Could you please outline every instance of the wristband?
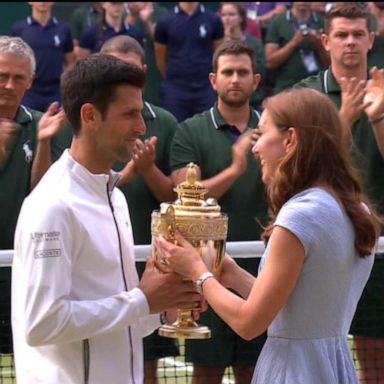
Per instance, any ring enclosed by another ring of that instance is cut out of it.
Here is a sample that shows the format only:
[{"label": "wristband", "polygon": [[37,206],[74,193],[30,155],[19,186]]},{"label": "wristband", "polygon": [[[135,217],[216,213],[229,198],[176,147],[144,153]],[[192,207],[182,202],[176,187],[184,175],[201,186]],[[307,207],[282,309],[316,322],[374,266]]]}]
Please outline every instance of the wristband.
[{"label": "wristband", "polygon": [[372,125],[373,125],[378,123],[384,120],[384,114],[383,112],[380,116],[375,119],[371,120],[370,118],[369,121]]},{"label": "wristband", "polygon": [[196,291],[200,294],[204,293],[203,292],[203,284],[207,279],[211,278],[215,278],[215,276],[210,272],[205,272],[197,279],[195,283]]}]

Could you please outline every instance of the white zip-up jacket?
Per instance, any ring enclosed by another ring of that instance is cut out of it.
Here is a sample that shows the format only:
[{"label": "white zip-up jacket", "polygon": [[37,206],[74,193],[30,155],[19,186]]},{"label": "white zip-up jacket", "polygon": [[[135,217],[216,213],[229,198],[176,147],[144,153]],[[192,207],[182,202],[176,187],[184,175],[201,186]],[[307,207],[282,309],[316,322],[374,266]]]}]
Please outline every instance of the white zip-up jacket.
[{"label": "white zip-up jacket", "polygon": [[160,325],[159,315],[149,315],[148,303],[142,291],[137,288],[138,278],[135,266],[133,239],[128,209],[125,198],[121,191],[114,187],[114,175],[94,175],[74,160],[66,150],[58,161],[53,164],[35,189],[24,201],[18,221],[15,237],[15,251],[12,272],[12,321],[17,383],[22,384],[106,384],[141,384],[143,380],[143,363],[142,338]]}]

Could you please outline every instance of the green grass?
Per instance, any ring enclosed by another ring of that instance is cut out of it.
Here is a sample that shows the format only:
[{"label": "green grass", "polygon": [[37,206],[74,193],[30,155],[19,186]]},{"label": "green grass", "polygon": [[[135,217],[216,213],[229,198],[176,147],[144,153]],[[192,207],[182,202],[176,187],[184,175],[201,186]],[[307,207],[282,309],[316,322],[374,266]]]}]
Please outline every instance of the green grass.
[{"label": "green grass", "polygon": [[1,353],[0,358],[0,384],[16,384],[15,375],[14,371],[12,367],[12,356],[10,355],[2,355]]}]

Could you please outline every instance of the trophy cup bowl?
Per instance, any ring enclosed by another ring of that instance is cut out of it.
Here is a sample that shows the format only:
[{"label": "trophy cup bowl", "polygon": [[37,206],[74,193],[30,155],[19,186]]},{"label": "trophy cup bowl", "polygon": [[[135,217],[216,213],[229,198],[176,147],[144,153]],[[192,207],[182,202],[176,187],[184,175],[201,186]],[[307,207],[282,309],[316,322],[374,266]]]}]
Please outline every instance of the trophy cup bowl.
[{"label": "trophy cup bowl", "polygon": [[[211,198],[203,200],[207,190],[196,180],[196,164],[190,163],[187,167],[186,181],[178,185],[175,189],[179,197],[172,203],[162,203],[159,210],[153,211],[151,216],[152,248],[152,254],[161,273],[169,273],[173,271],[162,260],[155,247],[155,238],[160,235],[171,241],[175,241],[174,234],[176,230],[187,240],[191,243],[199,253],[206,266],[215,276],[219,275],[221,266],[225,253],[225,247],[228,228],[228,216],[221,212],[216,200]],[[164,325],[159,328],[159,335],[172,338],[197,339],[207,339],[211,337],[211,332],[208,327],[199,325],[192,319],[192,310],[187,308],[179,309],[177,320],[171,325]]]}]

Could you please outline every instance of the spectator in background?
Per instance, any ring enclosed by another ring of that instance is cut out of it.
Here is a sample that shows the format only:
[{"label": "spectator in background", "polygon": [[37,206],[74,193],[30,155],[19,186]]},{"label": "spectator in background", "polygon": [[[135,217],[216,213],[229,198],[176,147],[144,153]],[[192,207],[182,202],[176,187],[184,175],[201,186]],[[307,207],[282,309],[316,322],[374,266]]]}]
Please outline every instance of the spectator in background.
[{"label": "spectator in background", "polygon": [[250,2],[246,4],[246,9],[247,19],[248,19],[246,32],[255,37],[258,38],[258,31],[256,36],[255,33],[255,24],[260,29],[262,42],[263,41],[264,43],[267,26],[269,21],[275,16],[285,12],[291,4],[290,2]]},{"label": "spectator in background", "polygon": [[[151,214],[153,210],[158,209],[161,202],[168,201],[173,201],[176,197],[170,175],[169,157],[171,141],[177,126],[177,121],[169,112],[150,103],[145,101],[142,114],[146,128],[146,133],[139,138],[133,151],[133,156],[126,166],[123,162],[112,167],[117,171],[122,171],[122,177],[119,181],[118,185],[127,200],[132,227],[134,243],[139,245],[151,244]],[[161,337],[155,332],[144,339],[144,384],[158,384],[157,369],[158,359],[169,356],[177,356],[179,353],[177,340]],[[146,71],[145,57],[143,49],[136,40],[128,36],[116,36],[104,43],[101,49],[101,53],[112,55],[128,63],[136,65]],[[145,262],[137,265],[140,278],[144,272]]]},{"label": "spectator in background", "polygon": [[311,3],[307,2],[293,2],[291,10],[277,16],[269,22],[265,43],[266,63],[267,71],[274,71],[275,80],[274,93],[276,93],[291,86],[302,79],[310,75],[318,73],[322,68],[326,67],[329,63],[328,55],[321,43],[320,37],[323,30],[323,19],[321,15],[311,11]]},{"label": "spectator in background", "polygon": [[[383,175],[384,163],[384,69],[372,68],[368,78],[367,54],[374,41],[374,34],[371,30],[369,13],[357,3],[352,3],[334,3],[331,9],[326,15],[325,32],[322,38],[324,46],[330,54],[331,66],[325,71],[301,81],[297,86],[310,87],[325,93],[339,109],[339,114],[348,128],[347,137],[353,137],[352,153],[365,183],[365,190],[380,214],[384,216],[384,179]],[[376,254],[372,272],[358,305],[350,331],[355,340],[354,347],[359,363],[360,382],[364,384],[384,382],[384,291],[384,254]]]},{"label": "spectator in background", "polygon": [[144,48],[147,66],[146,79],[146,85],[144,91],[144,96],[145,100],[156,105],[161,105],[160,88],[162,77],[157,67],[154,52],[154,32],[157,21],[167,13],[167,9],[161,6],[156,2],[127,2],[127,20],[129,24],[139,27],[144,32]]},{"label": "spectator in background", "polygon": [[92,53],[98,52],[105,41],[112,37],[120,35],[127,35],[133,37],[142,45],[144,36],[141,30],[135,26],[131,25],[125,20],[126,16],[125,6],[125,2],[101,2],[102,12],[101,22],[88,27],[83,34],[80,39],[77,60],[83,59]]},{"label": "spectator in background", "polygon": [[[64,112],[58,110],[57,103],[52,105],[44,115],[21,104],[23,97],[32,84],[35,72],[36,64],[33,49],[19,37],[0,36],[0,148],[2,148],[0,160],[0,250],[10,250],[14,248],[14,234],[17,220],[23,201],[37,181],[35,177],[50,159],[51,140],[59,129],[65,118]],[[11,275],[11,267],[0,268],[0,333],[1,337],[0,348],[0,353],[13,353],[11,330],[10,307]],[[52,142],[52,147],[56,144]]]},{"label": "spectator in background", "polygon": [[65,23],[57,20],[52,14],[52,9],[55,3],[53,2],[28,2],[32,9],[32,14],[25,20],[17,22],[11,27],[10,35],[20,37],[32,47],[36,58],[36,74],[31,88],[27,91],[23,100],[23,104],[38,111],[45,112],[50,104],[55,101],[61,103],[60,84],[60,78],[63,70],[73,64],[75,60],[73,49],[73,42],[70,27]]},{"label": "spectator in background", "polygon": [[[264,188],[260,176],[260,169],[250,153],[250,133],[259,123],[259,115],[250,105],[250,99],[260,81],[260,76],[256,71],[256,61],[254,51],[251,47],[239,40],[227,40],[216,49],[213,59],[213,71],[209,76],[211,85],[217,93],[217,102],[211,108],[180,123],[172,142],[171,151],[171,160],[172,176],[175,186],[186,179],[187,163],[194,162],[197,166],[198,178],[208,191],[207,197],[215,198],[221,206],[222,211],[228,213],[228,241],[244,241],[259,240],[263,222],[267,219],[267,207]],[[194,362],[193,384],[220,384],[226,367],[232,366],[237,384],[250,383],[255,364],[265,340],[263,335],[247,343],[235,333],[209,309],[201,315],[201,322],[212,328],[212,338],[208,340],[186,340],[186,361]],[[260,259],[239,259],[238,263],[249,272],[256,275]]]},{"label": "spectator in background", "polygon": [[162,106],[169,111],[180,121],[192,116],[211,107],[215,101],[215,93],[210,86],[208,77],[212,67],[212,59],[213,53],[224,37],[223,25],[219,17],[198,2],[179,2],[167,15],[158,21],[155,30],[155,54],[157,66],[163,77],[161,92]]},{"label": "spectator in background", "polygon": [[369,50],[368,55],[368,67],[370,68],[376,66],[379,68],[384,68],[384,2],[369,2],[368,4],[369,10],[375,19],[376,23],[375,39],[374,40],[373,47]]},{"label": "spectator in background", "polygon": [[259,40],[249,35],[245,32],[247,20],[245,11],[237,2],[222,2],[218,11],[218,13],[221,18],[224,28],[224,40],[239,40],[244,42],[255,50],[257,72],[259,73],[261,77],[260,82],[256,90],[253,94],[250,101],[252,107],[259,110],[264,97],[264,83],[266,74],[265,61],[265,56],[263,43]]},{"label": "spectator in background", "polygon": [[94,25],[99,25],[101,21],[103,14],[101,4],[101,2],[92,2],[80,6],[76,6],[72,14],[71,19],[71,29],[73,40],[75,56],[78,57],[78,50],[80,39],[85,30]]}]

